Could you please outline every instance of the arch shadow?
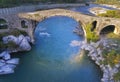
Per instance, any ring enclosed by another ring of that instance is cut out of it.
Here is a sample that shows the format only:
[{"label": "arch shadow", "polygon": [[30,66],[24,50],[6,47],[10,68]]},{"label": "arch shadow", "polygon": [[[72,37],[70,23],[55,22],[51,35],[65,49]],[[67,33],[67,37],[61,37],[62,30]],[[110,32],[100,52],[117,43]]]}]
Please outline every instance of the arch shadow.
[{"label": "arch shadow", "polygon": [[0,19],[0,29],[7,29],[8,28],[7,21],[5,19],[1,18]]},{"label": "arch shadow", "polygon": [[21,27],[24,28],[28,28],[27,23],[25,20],[22,20],[21,23]]},{"label": "arch shadow", "polygon": [[91,32],[92,32],[96,29],[97,21],[93,21],[92,23]]},{"label": "arch shadow", "polygon": [[111,33],[114,32],[115,28],[115,25],[109,25],[105,27],[100,31],[100,35],[105,34]]}]

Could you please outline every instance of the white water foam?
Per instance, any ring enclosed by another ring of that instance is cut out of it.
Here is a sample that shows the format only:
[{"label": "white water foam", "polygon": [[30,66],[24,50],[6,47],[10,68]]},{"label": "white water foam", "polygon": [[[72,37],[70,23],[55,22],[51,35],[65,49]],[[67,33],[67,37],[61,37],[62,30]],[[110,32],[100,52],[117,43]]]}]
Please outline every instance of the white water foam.
[{"label": "white water foam", "polygon": [[79,46],[81,45],[81,41],[76,40],[72,40],[74,41],[71,41],[70,46],[74,47]]},{"label": "white water foam", "polygon": [[39,36],[40,35],[41,36],[45,36],[50,37],[52,35],[46,32],[40,32]]}]

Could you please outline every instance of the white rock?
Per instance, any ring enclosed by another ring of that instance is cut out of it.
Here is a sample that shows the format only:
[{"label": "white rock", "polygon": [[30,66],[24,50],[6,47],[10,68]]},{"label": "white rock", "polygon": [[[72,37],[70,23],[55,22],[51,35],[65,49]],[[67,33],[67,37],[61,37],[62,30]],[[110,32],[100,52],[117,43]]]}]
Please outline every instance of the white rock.
[{"label": "white rock", "polygon": [[29,36],[25,36],[25,37],[29,43],[30,41],[31,43],[31,38]]},{"label": "white rock", "polygon": [[23,38],[23,39],[19,45],[19,46],[22,50],[26,50],[27,51],[31,50],[31,47],[27,40],[28,39]]},{"label": "white rock", "polygon": [[17,58],[13,58],[11,59],[6,61],[6,63],[11,64],[19,64],[19,59]]},{"label": "white rock", "polygon": [[93,48],[89,53],[92,54],[95,52]]},{"label": "white rock", "polygon": [[98,41],[97,43],[92,42],[89,44],[96,48],[99,46],[100,42]]},{"label": "white rock", "polygon": [[30,37],[26,36],[25,38],[23,35],[19,35],[18,37],[12,36],[14,35],[8,35],[10,36],[3,37],[3,41],[4,43],[8,43],[10,41],[14,42],[14,44],[15,42],[17,46],[18,45],[20,49],[25,50],[23,51],[27,51],[31,49],[31,47],[29,43],[30,41]]},{"label": "white rock", "polygon": [[1,53],[0,56],[1,57],[3,57],[6,53],[6,51],[5,51]]},{"label": "white rock", "polygon": [[120,66],[119,64],[116,64],[115,67],[119,68]]},{"label": "white rock", "polygon": [[92,9],[91,7],[89,11],[94,14],[96,15],[104,13],[106,13],[106,12],[108,9],[100,7],[93,7]]},{"label": "white rock", "polygon": [[0,60],[0,67],[5,65],[7,63],[3,62],[3,61],[4,60]]},{"label": "white rock", "polygon": [[9,64],[2,66],[0,69],[0,74],[5,74],[14,73],[14,68],[17,66],[13,65],[7,65]]},{"label": "white rock", "polygon": [[11,58],[9,53],[6,53],[3,57],[3,59],[8,60]]},{"label": "white rock", "polygon": [[5,51],[1,53],[0,56],[1,57],[6,60],[10,59],[11,58],[9,53],[6,51]]},{"label": "white rock", "polygon": [[6,44],[11,41],[16,43],[18,41],[16,37],[12,35],[8,35],[10,36],[6,36],[2,38],[3,42]]},{"label": "white rock", "polygon": [[113,46],[119,46],[116,44],[110,44]]},{"label": "white rock", "polygon": [[97,61],[94,62],[98,65],[99,65],[101,64]]},{"label": "white rock", "polygon": [[2,59],[0,61],[0,74],[5,74],[14,73],[14,68],[17,66],[15,65],[19,63],[19,59],[17,58],[10,59],[10,53],[9,55],[8,51],[5,51],[0,54],[0,55]]}]

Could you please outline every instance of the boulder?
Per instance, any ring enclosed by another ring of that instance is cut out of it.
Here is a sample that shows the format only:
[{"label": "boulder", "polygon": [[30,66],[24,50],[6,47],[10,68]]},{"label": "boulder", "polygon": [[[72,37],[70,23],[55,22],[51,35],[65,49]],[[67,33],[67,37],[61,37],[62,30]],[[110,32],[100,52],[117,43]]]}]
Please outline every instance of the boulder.
[{"label": "boulder", "polygon": [[22,36],[20,36],[22,39],[20,43],[19,46],[22,50],[26,50],[27,51],[31,50],[31,47],[28,41],[25,37],[22,38]]},{"label": "boulder", "polygon": [[11,59],[6,61],[6,63],[11,64],[19,64],[19,58],[13,58]]},{"label": "boulder", "polygon": [[3,66],[0,68],[0,74],[5,74],[14,73],[14,68],[17,66],[13,65],[7,65],[7,64]]},{"label": "boulder", "polygon": [[28,51],[32,48],[31,47],[29,43],[31,41],[30,38],[30,37],[22,35],[20,35],[17,37],[16,37],[12,35],[8,35],[10,36],[3,37],[3,42],[6,44],[11,41],[15,43],[17,45],[18,45],[21,50]]},{"label": "boulder", "polygon": [[97,48],[98,55],[101,55],[102,53],[101,49],[99,48]]},{"label": "boulder", "polygon": [[5,51],[1,53],[0,56],[2,59],[0,59],[0,75],[3,74],[15,73],[14,72],[14,68],[17,66],[15,65],[19,63],[19,59],[17,58],[12,58],[11,60],[10,53],[9,55],[8,51]]},{"label": "boulder", "polygon": [[0,67],[5,65],[6,64],[4,60],[0,60]]},{"label": "boulder", "polygon": [[5,60],[7,60],[11,58],[9,53],[7,52],[9,51],[5,51],[1,53],[0,56],[1,57]]},{"label": "boulder", "polygon": [[3,57],[4,60],[9,60],[11,58],[9,53],[7,52]]},{"label": "boulder", "polygon": [[25,37],[29,43],[30,41],[31,43],[31,38],[29,36],[25,36]]},{"label": "boulder", "polygon": [[6,44],[11,41],[17,43],[18,39],[14,36],[12,35],[8,35],[10,36],[6,36],[2,38],[4,44],[5,43]]}]

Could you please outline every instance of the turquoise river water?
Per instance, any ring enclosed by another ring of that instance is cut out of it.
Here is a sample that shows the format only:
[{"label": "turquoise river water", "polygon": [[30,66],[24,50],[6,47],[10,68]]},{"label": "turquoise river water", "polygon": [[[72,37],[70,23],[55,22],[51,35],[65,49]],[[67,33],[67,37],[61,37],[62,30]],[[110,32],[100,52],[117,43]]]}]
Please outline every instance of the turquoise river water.
[{"label": "turquoise river water", "polygon": [[95,65],[93,61],[92,61],[85,55],[81,55],[79,54],[80,50],[80,46],[73,46],[70,44],[74,41],[83,41],[85,37],[81,36],[76,35],[78,34],[73,33],[73,31],[78,24],[76,21],[71,18],[62,16],[54,16],[56,17],[51,17],[46,19],[39,23],[35,30],[34,34],[35,38],[35,43],[32,47],[32,50],[28,52],[20,53],[15,54],[15,57],[19,57],[20,59],[20,63],[15,70],[15,73],[13,74],[5,75],[1,75],[0,78],[0,82],[100,82],[100,79],[102,75],[100,69]]}]

